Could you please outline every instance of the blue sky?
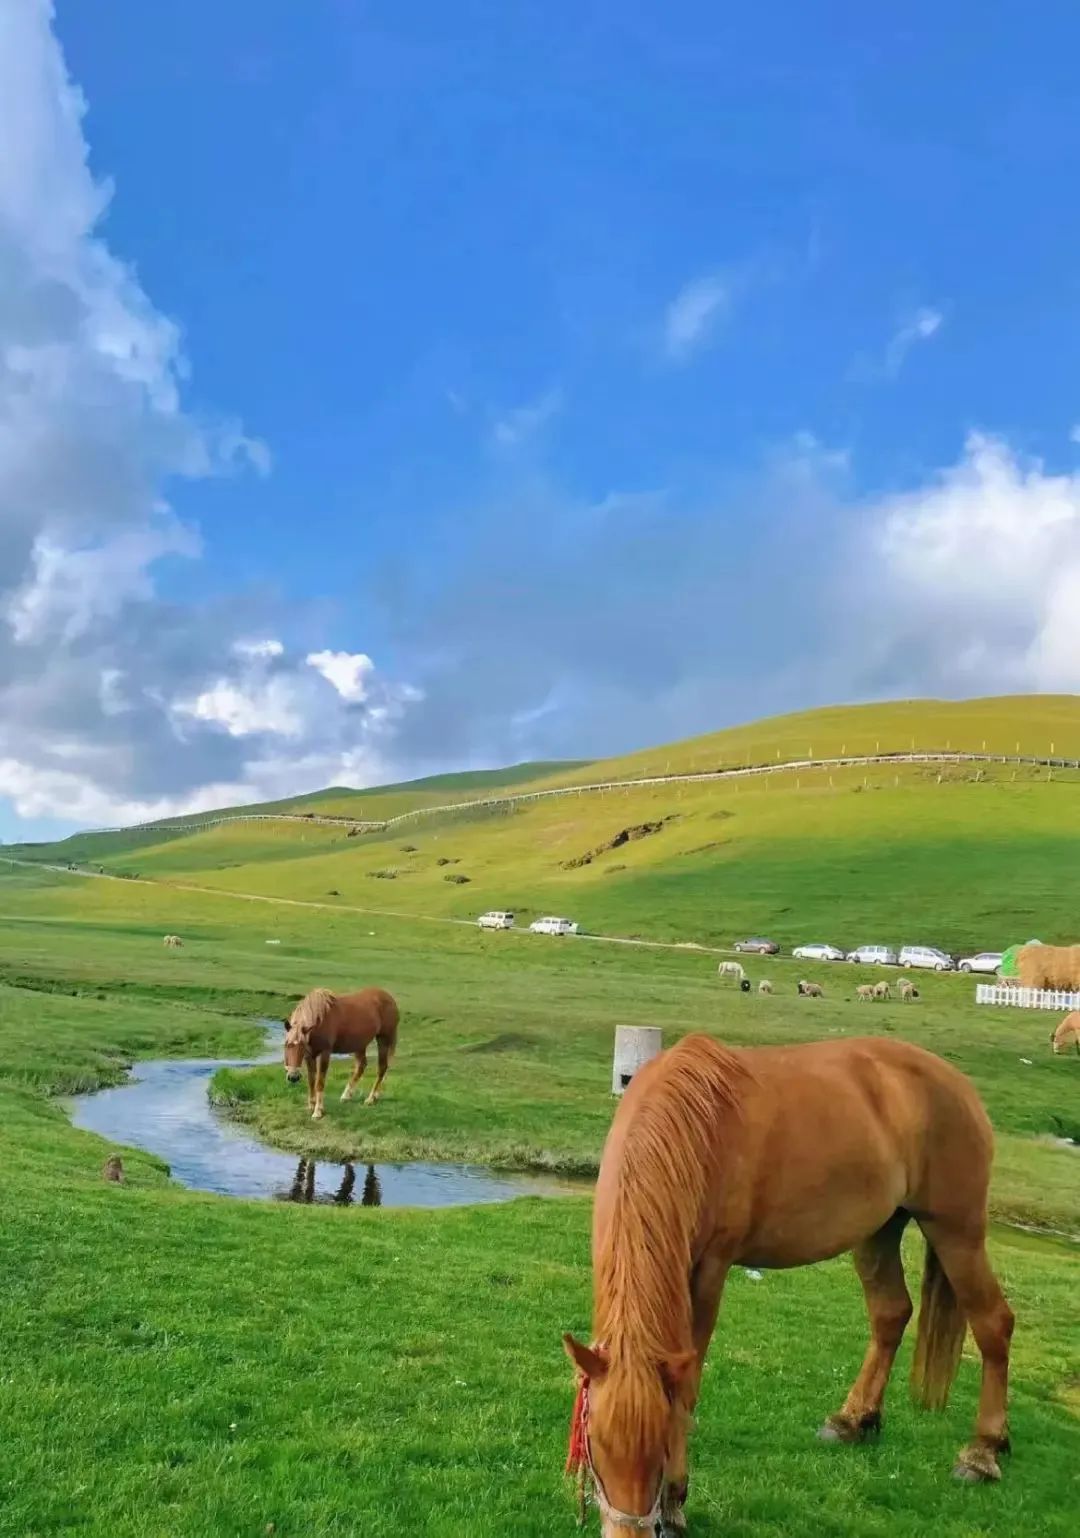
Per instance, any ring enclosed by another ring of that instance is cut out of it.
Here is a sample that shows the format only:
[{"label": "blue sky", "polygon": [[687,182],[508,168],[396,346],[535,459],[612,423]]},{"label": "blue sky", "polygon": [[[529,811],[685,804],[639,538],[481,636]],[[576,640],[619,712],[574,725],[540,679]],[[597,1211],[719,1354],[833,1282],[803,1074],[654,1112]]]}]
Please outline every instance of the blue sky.
[{"label": "blue sky", "polygon": [[[875,694],[1080,687],[1070,612],[1080,592],[1080,497],[1074,477],[1080,303],[1073,248],[1080,123],[1072,77],[1080,20],[1067,5],[974,7],[760,4],[735,15],[698,3],[459,4],[251,0],[169,6],[16,0],[0,31],[0,66],[19,87],[1,152],[0,213],[17,211],[8,259],[35,294],[75,296],[51,333],[73,350],[95,337],[84,383],[60,410],[33,368],[54,462],[106,443],[140,484],[119,512],[106,479],[73,521],[54,485],[42,487],[31,518],[23,476],[0,471],[0,514],[23,530],[1,591],[13,636],[7,710],[20,740],[0,745],[0,835],[145,815],[168,808],[539,754],[596,755],[778,709]],[[57,591],[74,551],[91,552],[108,602]],[[50,245],[39,233],[55,218],[29,176],[79,212]],[[115,265],[105,283],[87,267],[103,249]],[[980,556],[986,545],[1014,552],[1002,570]],[[1038,529],[1018,576],[1015,549]],[[64,71],[87,107],[74,115]]]}]

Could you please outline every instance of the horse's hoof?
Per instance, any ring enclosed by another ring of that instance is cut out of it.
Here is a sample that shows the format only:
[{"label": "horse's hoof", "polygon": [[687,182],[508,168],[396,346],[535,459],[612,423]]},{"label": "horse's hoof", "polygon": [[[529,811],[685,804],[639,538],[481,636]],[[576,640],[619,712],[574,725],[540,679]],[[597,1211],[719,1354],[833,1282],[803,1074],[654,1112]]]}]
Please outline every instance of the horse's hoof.
[{"label": "horse's hoof", "polygon": [[954,1479],[969,1484],[991,1483],[1001,1481],[1001,1471],[993,1454],[983,1449],[967,1450],[960,1456],[952,1471]]},{"label": "horse's hoof", "polygon": [[857,1444],[872,1435],[877,1435],[881,1429],[881,1418],[879,1413],[865,1415],[859,1422],[844,1415],[830,1416],[818,1432],[818,1439],[828,1443]]}]

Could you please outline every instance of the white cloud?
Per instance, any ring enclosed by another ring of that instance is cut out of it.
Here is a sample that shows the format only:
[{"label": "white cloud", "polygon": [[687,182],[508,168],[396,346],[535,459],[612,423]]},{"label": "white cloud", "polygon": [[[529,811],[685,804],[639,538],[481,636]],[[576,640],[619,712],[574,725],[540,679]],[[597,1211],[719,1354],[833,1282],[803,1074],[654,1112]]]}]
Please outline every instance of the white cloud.
[{"label": "white cloud", "polygon": [[708,341],[719,323],[729,313],[732,300],[732,290],[730,278],[717,274],[699,278],[685,285],[670,303],[665,314],[663,338],[665,352],[672,361],[683,362]]},{"label": "white cloud", "polygon": [[332,685],[342,699],[351,703],[361,703],[367,699],[370,680],[374,670],[374,664],[368,655],[360,653],[354,654],[338,651],[324,651],[307,655],[306,662]]},{"label": "white cloud", "polygon": [[938,333],[944,321],[944,314],[937,309],[922,307],[904,319],[896,329],[887,347],[884,362],[884,371],[887,377],[894,378],[898,375],[910,351],[920,343],[928,341]]},{"label": "white cloud", "polygon": [[190,701],[178,701],[174,706],[174,713],[222,727],[233,737],[269,735],[296,739],[303,735],[304,715],[298,707],[288,676],[261,683],[243,683],[220,678]]},{"label": "white cloud", "polygon": [[278,639],[272,638],[254,640],[242,640],[235,642],[232,649],[236,656],[247,659],[270,658],[279,658],[285,653],[284,644]]},{"label": "white cloud", "polygon": [[265,782],[277,793],[317,788],[308,777],[316,765],[375,772],[409,692],[379,677],[372,665],[339,675],[337,696],[288,645],[275,616],[243,594],[225,594],[213,603],[170,603],[161,596],[157,572],[165,560],[197,561],[204,550],[199,530],[179,520],[163,497],[169,482],[272,468],[268,449],[234,420],[198,420],[187,411],[188,369],[177,324],[157,311],[135,276],[106,246],[99,226],[111,192],[91,177],[82,129],[84,102],[66,75],[48,0],[17,0],[0,8],[0,144],[19,148],[0,155],[0,790],[26,815],[113,822],[257,796]]},{"label": "white cloud", "polygon": [[886,675],[945,692],[1080,691],[1080,474],[1051,474],[1039,460],[1024,461],[1002,440],[979,434],[970,436],[960,461],[922,487],[862,510],[869,537],[861,552],[863,579],[873,593],[873,611],[867,621],[866,653]]},{"label": "white cloud", "polygon": [[496,420],[492,428],[491,436],[494,444],[501,449],[515,449],[535,437],[562,409],[563,399],[561,391],[552,388],[534,401],[508,411]]}]

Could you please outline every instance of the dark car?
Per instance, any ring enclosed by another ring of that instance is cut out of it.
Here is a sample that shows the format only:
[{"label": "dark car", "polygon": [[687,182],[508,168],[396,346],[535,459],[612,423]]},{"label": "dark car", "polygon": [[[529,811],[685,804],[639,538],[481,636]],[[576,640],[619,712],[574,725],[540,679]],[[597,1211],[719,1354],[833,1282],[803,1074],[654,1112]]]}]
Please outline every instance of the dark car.
[{"label": "dark car", "polygon": [[735,943],[735,952],[771,955],[777,954],[780,949],[778,944],[768,939],[760,937],[752,937]]}]

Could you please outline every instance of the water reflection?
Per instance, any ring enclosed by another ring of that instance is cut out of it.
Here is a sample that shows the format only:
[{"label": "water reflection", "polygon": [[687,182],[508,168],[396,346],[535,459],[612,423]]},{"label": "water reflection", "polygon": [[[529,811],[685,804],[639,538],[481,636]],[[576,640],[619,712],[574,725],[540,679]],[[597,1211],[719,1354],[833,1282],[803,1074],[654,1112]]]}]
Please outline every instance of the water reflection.
[{"label": "water reflection", "polygon": [[[351,1162],[342,1166],[342,1178],[336,1190],[317,1191],[316,1186],[317,1161],[303,1157],[299,1161],[291,1184],[287,1190],[276,1191],[275,1195],[278,1200],[307,1204],[321,1204],[345,1206],[353,1205],[356,1180],[356,1168]],[[360,1205],[364,1207],[378,1207],[382,1205],[382,1190],[376,1167],[368,1163],[360,1197]]]}]

